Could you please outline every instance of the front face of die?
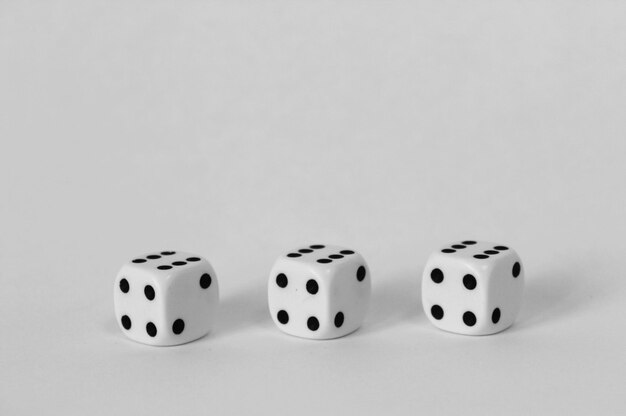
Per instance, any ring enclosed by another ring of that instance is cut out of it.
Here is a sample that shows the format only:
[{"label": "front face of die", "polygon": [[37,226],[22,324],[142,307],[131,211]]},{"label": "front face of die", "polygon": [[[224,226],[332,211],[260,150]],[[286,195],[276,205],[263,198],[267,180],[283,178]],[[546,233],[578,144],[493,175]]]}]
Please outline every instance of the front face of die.
[{"label": "front face of die", "polygon": [[368,310],[371,292],[371,276],[363,257],[354,251],[343,247],[315,244],[296,249],[287,253],[279,258],[272,269],[268,284],[268,302],[271,316],[278,328],[291,335],[312,339],[329,339],[344,336],[359,328]]},{"label": "front face of die", "polygon": [[431,255],[425,268],[422,280],[422,301],[425,313],[433,325],[446,331],[469,335],[485,335],[499,332],[511,326],[520,310],[523,291],[524,275],[521,260],[515,251],[505,245],[469,240],[444,246]]},{"label": "front face of die", "polygon": [[115,280],[114,293],[114,302],[116,318],[121,329],[129,338],[145,344],[162,346],[183,344],[199,338],[207,334],[213,328],[219,296],[216,276],[212,267],[205,259],[189,253],[169,251],[163,251],[138,257],[123,266]]}]

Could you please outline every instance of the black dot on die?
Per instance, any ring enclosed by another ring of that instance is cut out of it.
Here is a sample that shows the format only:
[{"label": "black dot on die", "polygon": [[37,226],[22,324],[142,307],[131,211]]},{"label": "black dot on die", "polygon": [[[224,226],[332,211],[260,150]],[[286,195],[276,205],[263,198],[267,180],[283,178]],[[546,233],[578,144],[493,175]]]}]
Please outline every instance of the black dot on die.
[{"label": "black dot on die", "polygon": [[299,253],[290,253],[286,255],[288,256],[286,257],[294,258],[299,257],[302,255]]},{"label": "black dot on die", "polygon": [[339,312],[335,315],[334,322],[335,327],[339,328],[343,325],[344,321],[344,314],[341,312]]},{"label": "black dot on die", "polygon": [[495,246],[494,249],[496,250],[503,251],[508,250],[508,247],[504,246]]},{"label": "black dot on die", "polygon": [[147,299],[151,301],[154,300],[155,296],[155,293],[154,288],[150,285],[146,285],[144,288],[144,293]]},{"label": "black dot on die", "polygon": [[129,284],[127,280],[127,279],[124,278],[120,280],[119,284],[120,290],[124,293],[128,293],[129,289]]},{"label": "black dot on die", "polygon": [[172,330],[174,334],[178,335],[182,333],[185,327],[185,324],[183,320],[181,319],[176,319],[173,324],[172,326]]},{"label": "black dot on die", "polygon": [[159,255],[148,255],[147,258],[150,259],[158,259],[162,257]]},{"label": "black dot on die", "polygon": [[160,265],[162,266],[158,266],[157,269],[162,270],[167,270],[172,269],[172,266],[166,265]]},{"label": "black dot on die", "polygon": [[324,264],[331,263],[332,261],[331,259],[321,258],[323,259],[318,259],[317,262],[320,263]]},{"label": "black dot on die", "polygon": [[472,290],[476,288],[477,284],[477,282],[474,276],[470,274],[466,274],[463,278],[463,284],[468,290]]},{"label": "black dot on die", "polygon": [[320,325],[318,319],[315,317],[309,317],[307,321],[307,326],[309,330],[314,331],[318,330]]},{"label": "black dot on die", "polygon": [[146,326],[146,330],[147,334],[151,337],[155,337],[157,333],[157,329],[155,325],[151,322],[148,322]]},{"label": "black dot on die", "polygon": [[340,253],[344,255],[351,255],[355,253],[354,251],[350,250],[341,250]]},{"label": "black dot on die", "polygon": [[288,279],[286,275],[282,273],[281,273],[276,276],[276,283],[279,287],[284,288],[288,285]]},{"label": "black dot on die", "polygon": [[307,281],[306,286],[307,292],[314,295],[317,293],[318,293],[319,288],[318,283],[313,279],[311,279]]},{"label": "black dot on die", "polygon": [[444,275],[442,271],[438,268],[436,268],[432,270],[430,274],[432,281],[438,284],[441,283],[444,279]]},{"label": "black dot on die", "polygon": [[486,250],[484,253],[488,255],[494,255],[499,253],[498,251],[494,250]]},{"label": "black dot on die", "polygon": [[467,247],[465,245],[457,244],[456,245],[452,245],[452,248],[457,249],[463,249]]},{"label": "black dot on die", "polygon": [[476,244],[476,241],[470,240],[465,241],[461,242],[465,245],[472,245]]},{"label": "black dot on die", "polygon": [[173,265],[178,266],[186,265],[187,263],[184,261],[176,261],[172,263]]},{"label": "black dot on die", "polygon": [[516,262],[513,267],[512,270],[512,274],[514,278],[517,278],[519,275],[521,271],[521,266],[519,262]]},{"label": "black dot on die", "polygon": [[121,323],[124,329],[129,330],[131,327],[131,320],[127,315],[123,315],[121,318]]},{"label": "black dot on die", "polygon": [[437,305],[433,305],[431,308],[431,314],[435,320],[441,320],[443,317],[444,316],[444,312],[441,306]]},{"label": "black dot on die", "polygon": [[445,253],[454,253],[457,251],[453,249],[443,249],[442,252]]},{"label": "black dot on die", "polygon": [[211,277],[208,273],[204,273],[200,278],[199,282],[200,286],[203,289],[208,289],[212,282],[212,278]]},{"label": "black dot on die", "polygon": [[469,311],[468,311],[463,314],[463,321],[467,326],[471,327],[475,325],[477,320],[475,314]]},{"label": "black dot on die", "polygon": [[172,255],[176,253],[175,251],[164,251],[159,254],[167,256]]},{"label": "black dot on die", "polygon": [[302,249],[298,250],[299,253],[303,253],[304,254],[313,252],[313,250],[311,249]]},{"label": "black dot on die", "polygon": [[280,310],[277,314],[277,320],[282,324],[287,324],[289,321],[289,317],[288,313],[284,310]]},{"label": "black dot on die", "polygon": [[188,262],[197,262],[201,260],[199,257],[190,257],[186,259]]},{"label": "black dot on die", "polygon": [[340,259],[344,257],[343,255],[337,254],[334,254],[327,256],[332,259]]},{"label": "black dot on die", "polygon": [[366,275],[366,270],[364,266],[360,266],[357,270],[356,276],[358,281],[362,281],[365,279]]},{"label": "black dot on die", "polygon": [[499,308],[495,308],[493,311],[492,315],[492,319],[491,317],[493,323],[496,324],[499,322],[501,316],[501,312]]},{"label": "black dot on die", "polygon": [[315,244],[317,245],[311,245],[310,248],[315,249],[322,249],[326,247],[323,245]]},{"label": "black dot on die", "polygon": [[146,261],[146,260],[142,258],[140,258],[132,260],[132,263],[145,263]]},{"label": "black dot on die", "polygon": [[476,254],[478,255],[474,255],[473,257],[479,259],[485,259],[489,258],[489,255],[481,254]]}]

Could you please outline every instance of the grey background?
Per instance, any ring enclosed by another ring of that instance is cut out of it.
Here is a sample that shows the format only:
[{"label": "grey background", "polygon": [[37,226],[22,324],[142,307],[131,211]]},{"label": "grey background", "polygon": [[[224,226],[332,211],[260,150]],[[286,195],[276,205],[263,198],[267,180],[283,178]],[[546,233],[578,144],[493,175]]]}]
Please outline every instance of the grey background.
[{"label": "grey background", "polygon": [[[4,414],[362,414],[625,414],[626,361],[624,252],[626,237],[625,205],[626,3],[615,1],[291,1],[4,1],[0,1],[0,412]],[[128,341],[116,328],[112,308],[112,282],[121,264],[136,254],[159,249],[189,250],[208,257],[218,272],[222,295],[219,325],[209,337],[181,347],[151,348]],[[345,245],[358,249],[369,262],[374,280],[371,310],[362,329],[343,339],[318,343],[286,336],[274,328],[267,312],[265,285],[273,260],[285,249],[317,241]],[[426,321],[418,298],[423,264],[437,245],[465,238],[487,239],[516,247],[526,264],[527,288],[519,320],[509,331],[491,337],[466,337],[439,332]]]}]

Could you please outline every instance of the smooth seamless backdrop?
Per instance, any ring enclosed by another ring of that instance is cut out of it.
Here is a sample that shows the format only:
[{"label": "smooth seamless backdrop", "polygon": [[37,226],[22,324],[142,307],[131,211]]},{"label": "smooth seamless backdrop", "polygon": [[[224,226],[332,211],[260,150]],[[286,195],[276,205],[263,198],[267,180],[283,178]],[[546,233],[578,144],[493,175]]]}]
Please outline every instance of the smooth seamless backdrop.
[{"label": "smooth seamless backdrop", "polygon": [[[624,258],[626,235],[624,178],[626,147],[626,4],[612,1],[315,1],[16,1],[0,1],[0,391],[0,414],[118,415],[223,414],[467,414],[625,414]],[[217,270],[222,297],[221,316],[216,332],[197,342],[174,348],[152,348],[127,341],[114,322],[111,289],[117,268],[135,254],[158,249],[188,250],[207,256]],[[274,328],[266,307],[266,276],[276,256],[289,247],[317,241],[352,246],[365,256],[374,277],[372,308],[362,329],[343,339],[318,343],[286,336]],[[526,265],[527,290],[518,323],[504,333],[489,337],[466,337],[440,332],[427,323],[419,302],[420,278],[426,257],[440,244],[464,238],[487,239],[516,247]]]}]

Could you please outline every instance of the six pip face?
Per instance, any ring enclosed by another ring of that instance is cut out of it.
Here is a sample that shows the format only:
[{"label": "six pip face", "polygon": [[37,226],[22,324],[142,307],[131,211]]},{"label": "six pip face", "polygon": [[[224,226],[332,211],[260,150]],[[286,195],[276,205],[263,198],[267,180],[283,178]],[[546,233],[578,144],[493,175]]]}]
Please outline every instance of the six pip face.
[{"label": "six pip face", "polygon": [[469,335],[485,335],[499,332],[512,325],[520,309],[524,282],[524,272],[520,258],[514,250],[505,245],[471,240],[464,241],[447,245],[434,252],[430,257],[425,268],[422,280],[422,303],[426,314],[433,325],[446,331]]},{"label": "six pip face", "polygon": [[353,250],[342,247],[319,244],[313,244],[292,250],[279,257],[275,263],[270,274],[268,285],[268,303],[271,316],[278,328],[287,334],[310,339],[329,339],[344,336],[356,330],[361,324],[369,306],[371,290],[371,278],[368,267],[362,256]]}]

